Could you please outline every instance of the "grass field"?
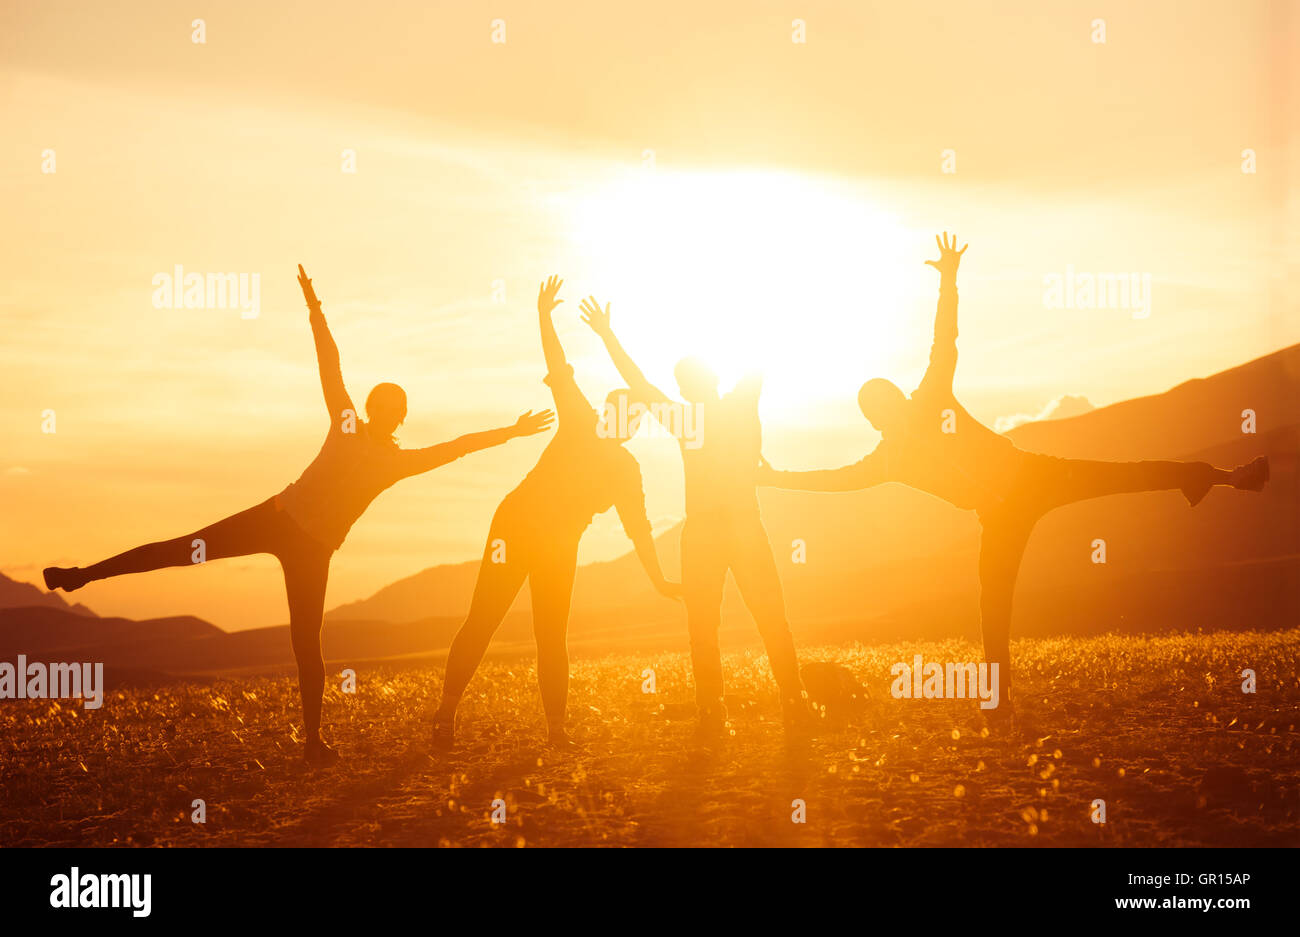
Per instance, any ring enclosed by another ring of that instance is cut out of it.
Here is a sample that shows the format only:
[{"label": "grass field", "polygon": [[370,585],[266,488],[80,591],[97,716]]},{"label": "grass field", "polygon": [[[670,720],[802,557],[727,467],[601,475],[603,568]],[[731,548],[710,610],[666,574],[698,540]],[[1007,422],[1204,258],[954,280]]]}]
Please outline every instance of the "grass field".
[{"label": "grass field", "polygon": [[[430,753],[426,731],[441,679],[441,669],[360,668],[355,695],[342,693],[333,674],[326,700],[326,733],[344,755],[339,768],[310,773],[300,762],[298,695],[291,677],[256,677],[112,692],[98,712],[71,701],[0,702],[0,845],[727,846],[1146,846],[1297,845],[1300,834],[1300,630],[1281,632],[1037,640],[1014,643],[1018,704],[1028,728],[1013,735],[987,735],[971,701],[895,700],[889,694],[889,666],[921,652],[928,660],[978,660],[977,648],[962,641],[800,649],[802,659],[840,662],[870,687],[874,699],[854,721],[829,720],[807,746],[787,748],[765,657],[736,654],[726,658],[733,737],[714,755],[691,747],[689,661],[681,654],[576,659],[570,697],[573,734],[584,746],[576,753],[546,752],[532,662],[490,660],[473,683],[462,710],[462,751],[449,756]],[[1257,672],[1257,693],[1242,693],[1242,668]],[[658,693],[642,693],[642,671],[654,668]],[[1106,824],[1091,822],[1093,799],[1105,800]],[[191,822],[195,798],[206,802],[206,824]],[[796,798],[806,804],[806,823],[791,821]],[[505,823],[490,819],[496,799],[505,801]]]}]

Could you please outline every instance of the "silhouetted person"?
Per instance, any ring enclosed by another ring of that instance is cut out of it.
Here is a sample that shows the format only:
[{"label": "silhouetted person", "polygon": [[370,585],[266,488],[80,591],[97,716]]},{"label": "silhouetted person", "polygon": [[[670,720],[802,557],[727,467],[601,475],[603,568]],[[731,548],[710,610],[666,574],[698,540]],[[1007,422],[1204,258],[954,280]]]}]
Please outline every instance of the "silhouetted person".
[{"label": "silhouetted person", "polygon": [[[652,584],[663,596],[677,598],[681,588],[663,577],[646,512],[640,469],[634,457],[622,447],[638,428],[633,421],[624,432],[603,422],[576,383],[551,320],[562,281],[553,275],[541,286],[538,298],[539,326],[549,385],[558,415],[558,429],[534,468],[501,503],[491,523],[468,615],[449,648],[444,687],[433,730],[434,747],[446,749],[454,745],[456,709],[494,634],[526,579],[530,584],[535,638],[538,651],[538,678],[551,746],[570,747],[565,725],[569,671],[566,632],[579,543],[595,515],[614,507]],[[617,409],[627,410],[627,391],[615,391],[607,399]]]},{"label": "silhouetted person", "polygon": [[331,558],[353,525],[377,495],[401,479],[439,467],[469,453],[547,430],[553,419],[553,412],[525,413],[511,426],[463,436],[449,442],[414,450],[400,449],[392,436],[408,412],[405,393],[396,384],[379,383],[366,400],[367,421],[359,421],[341,375],[339,353],[302,266],[298,276],[307,300],[330,427],[320,452],[297,481],[263,503],[182,537],[141,546],[85,568],[48,568],[43,571],[47,587],[71,592],[95,580],[168,567],[187,566],[215,559],[266,553],[276,556],[281,563],[289,606],[291,636],[298,667],[306,736],[305,759],[314,766],[332,763],[339,757],[319,736],[325,672],[321,643],[323,607]]},{"label": "silhouetted person", "polygon": [[1227,472],[1204,462],[1151,461],[1111,462],[1056,458],[1017,449],[1008,438],[980,424],[956,400],[951,388],[957,360],[957,269],[965,247],[958,251],[945,232],[939,243],[940,259],[925,262],[939,270],[941,278],[933,347],[927,372],[910,398],[889,381],[875,378],[862,385],[857,399],[863,415],[883,436],[879,446],[859,462],[834,470],[779,472],[764,466],[761,484],[811,491],[849,491],[894,481],[931,493],[961,508],[976,510],[983,528],[980,554],[981,616],[985,660],[998,663],[1003,700],[1010,702],[1009,636],[1013,593],[1021,557],[1034,524],[1046,511],[1072,502],[1119,493],[1179,489],[1194,507],[1215,484],[1259,491],[1269,476],[1266,456]]},{"label": "silhouetted person", "polygon": [[799,672],[781,584],[768,537],[761,520],[756,490],[761,448],[761,427],[758,412],[761,376],[746,376],[726,396],[719,393],[717,376],[699,359],[685,357],[674,367],[678,388],[687,403],[676,402],[650,383],[613,334],[608,304],[603,311],[591,296],[583,303],[584,320],[602,339],[614,363],[634,395],[647,401],[661,423],[678,438],[684,465],[686,513],[681,535],[682,588],[686,606],[699,718],[697,732],[701,741],[713,742],[725,733],[724,685],[719,644],[720,612],[727,572],[731,573],[760,631],[779,690],[787,729],[802,733],[810,727],[810,715]]}]

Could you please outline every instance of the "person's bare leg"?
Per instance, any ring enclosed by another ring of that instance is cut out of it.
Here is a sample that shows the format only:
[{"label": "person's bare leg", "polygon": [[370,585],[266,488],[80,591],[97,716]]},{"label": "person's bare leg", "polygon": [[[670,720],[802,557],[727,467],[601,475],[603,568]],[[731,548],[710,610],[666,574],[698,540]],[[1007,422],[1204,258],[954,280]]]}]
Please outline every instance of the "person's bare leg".
[{"label": "person's bare leg", "polygon": [[[435,747],[448,750],[454,743],[455,717],[461,697],[482,660],[492,636],[510,607],[529,572],[529,551],[523,537],[509,534],[505,528],[499,529],[494,526],[489,535],[467,617],[451,643],[447,657],[442,695],[434,717],[433,740]],[[492,544],[498,539],[504,542],[505,562],[493,562],[495,550]]]},{"label": "person's bare leg", "polygon": [[711,741],[722,736],[726,722],[726,711],[723,703],[724,685],[719,644],[720,612],[728,564],[726,538],[717,528],[717,522],[705,522],[687,517],[681,535],[681,560],[683,595],[685,603],[699,718],[697,733],[702,740]]},{"label": "person's bare leg", "polygon": [[338,754],[325,743],[320,734],[325,671],[321,640],[324,602],[329,570],[330,551],[323,547],[305,546],[281,557],[290,615],[290,630],[293,649],[297,663],[304,724],[305,742],[304,759],[313,766],[325,766],[338,761]]},{"label": "person's bare leg", "polygon": [[530,577],[530,584],[538,658],[538,681],[548,728],[548,744],[553,747],[572,748],[565,726],[569,672],[567,648],[567,626],[576,566],[578,543],[570,545],[555,545],[548,557],[535,568]]},{"label": "person's bare leg", "polygon": [[994,725],[1005,724],[1013,709],[1011,697],[1012,673],[1009,650],[1009,642],[1015,586],[1022,557],[1036,518],[1022,515],[983,520],[979,563],[981,627],[985,662],[998,667],[999,704],[996,709],[982,710],[987,720]]},{"label": "person's bare leg", "polygon": [[805,735],[813,729],[812,716],[799,672],[796,652],[787,616],[782,586],[768,536],[759,519],[737,522],[736,541],[731,558],[731,569],[740,593],[757,625],[769,657],[769,663],[780,692],[784,723],[787,731],[795,735]]},{"label": "person's bare leg", "polygon": [[163,568],[198,565],[208,560],[269,552],[268,507],[263,504],[238,513],[192,533],[168,540],[149,543],[124,552],[85,568],[47,568],[42,572],[47,588],[72,592],[93,581]]}]

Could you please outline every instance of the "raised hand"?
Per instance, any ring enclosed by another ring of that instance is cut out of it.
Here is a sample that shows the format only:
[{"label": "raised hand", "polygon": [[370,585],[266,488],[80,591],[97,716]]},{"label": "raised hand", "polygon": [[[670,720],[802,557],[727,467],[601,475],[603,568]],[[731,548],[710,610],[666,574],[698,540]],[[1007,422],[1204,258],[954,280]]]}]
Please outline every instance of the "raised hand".
[{"label": "raised hand", "polygon": [[539,314],[543,315],[547,314],[564,301],[556,298],[563,281],[557,275],[551,275],[540,287],[537,303]]},{"label": "raised hand", "polygon": [[320,312],[320,303],[311,284],[310,278],[308,278],[302,265],[298,264],[298,279],[309,309],[314,312]]},{"label": "raised hand", "polygon": [[943,275],[952,277],[956,274],[961,258],[969,244],[963,246],[960,250],[956,249],[957,239],[954,233],[950,244],[948,233],[944,231],[942,239],[936,234],[936,241],[940,250],[940,258],[936,260],[926,260],[926,264],[934,267]]},{"label": "raised hand", "polygon": [[548,409],[535,413],[530,410],[521,415],[513,426],[514,431],[516,436],[525,436],[537,434],[543,432],[551,427],[554,421],[555,414],[552,410]]},{"label": "raised hand", "polygon": [[609,307],[611,305],[607,303],[603,312],[593,296],[590,296],[581,303],[582,321],[591,327],[596,334],[602,336],[610,334],[611,330]]}]

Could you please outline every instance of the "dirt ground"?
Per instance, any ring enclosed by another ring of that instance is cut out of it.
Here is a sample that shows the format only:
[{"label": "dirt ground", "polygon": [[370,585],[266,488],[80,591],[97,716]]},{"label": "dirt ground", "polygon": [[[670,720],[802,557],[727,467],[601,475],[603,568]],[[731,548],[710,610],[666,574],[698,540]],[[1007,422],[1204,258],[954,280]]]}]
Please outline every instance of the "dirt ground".
[{"label": "dirt ground", "polygon": [[[73,700],[0,702],[0,845],[357,846],[1295,846],[1300,838],[1300,630],[1280,632],[1026,640],[1013,644],[1021,727],[988,734],[972,701],[893,699],[889,666],[919,653],[929,660],[979,660],[977,648],[961,641],[800,649],[802,660],[840,663],[871,689],[872,701],[852,719],[826,719],[811,743],[787,746],[766,657],[757,654],[726,657],[732,737],[715,753],[692,745],[690,662],[681,654],[575,659],[570,696],[575,752],[546,751],[532,661],[488,659],[461,708],[461,751],[436,755],[428,744],[429,717],[441,683],[441,669],[361,668],[355,694],[344,694],[334,674],[326,698],[326,732],[344,756],[340,767],[312,772],[301,765],[297,684],[291,677],[261,677],[113,692],[96,712]],[[1257,673],[1257,693],[1241,692],[1245,667]],[[642,692],[646,668],[655,671],[656,694]],[[196,798],[205,801],[206,823],[192,823]],[[1093,822],[1094,800],[1105,801],[1105,824]]]}]

